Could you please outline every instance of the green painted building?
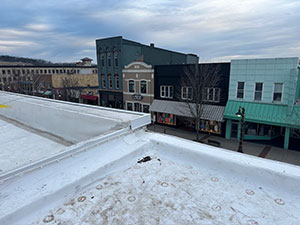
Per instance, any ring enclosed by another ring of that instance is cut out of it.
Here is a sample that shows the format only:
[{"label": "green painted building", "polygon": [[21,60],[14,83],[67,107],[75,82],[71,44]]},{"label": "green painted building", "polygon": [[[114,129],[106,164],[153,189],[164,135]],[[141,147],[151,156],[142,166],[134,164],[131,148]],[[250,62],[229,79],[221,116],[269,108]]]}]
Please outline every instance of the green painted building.
[{"label": "green painted building", "polygon": [[123,108],[123,93],[122,70],[124,66],[136,61],[142,61],[152,66],[157,65],[186,64],[198,63],[199,59],[197,55],[191,54],[185,54],[155,47],[154,44],[146,45],[140,43],[125,39],[121,36],[120,36],[96,40],[97,64],[98,69],[99,83],[100,105],[103,106],[107,106],[115,108]]},{"label": "green painted building", "polygon": [[285,149],[288,149],[290,137],[300,135],[300,107],[299,98],[300,78],[299,59],[296,57],[292,58],[251,59],[237,60],[232,60],[231,63],[229,89],[229,96],[223,117],[227,119],[226,130],[226,139],[233,137],[239,139],[241,123],[239,117],[235,115],[238,111],[239,107],[245,108],[245,113],[244,140],[267,140],[271,141],[281,136],[285,136],[282,144]]}]

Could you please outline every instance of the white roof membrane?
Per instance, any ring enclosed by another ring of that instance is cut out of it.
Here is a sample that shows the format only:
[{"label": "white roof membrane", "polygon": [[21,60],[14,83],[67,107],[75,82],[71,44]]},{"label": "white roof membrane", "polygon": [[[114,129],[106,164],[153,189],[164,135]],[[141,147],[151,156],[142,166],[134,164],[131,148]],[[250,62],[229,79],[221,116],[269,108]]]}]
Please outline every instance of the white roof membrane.
[{"label": "white roof membrane", "polygon": [[[300,197],[298,188],[300,184],[300,168],[296,166],[233,152],[169,136],[136,130],[102,142],[88,150],[48,165],[43,168],[29,172],[20,177],[12,178],[0,186],[0,220],[0,224],[297,224],[300,219]],[[152,160],[141,163],[136,162],[146,156],[150,156]]]}]

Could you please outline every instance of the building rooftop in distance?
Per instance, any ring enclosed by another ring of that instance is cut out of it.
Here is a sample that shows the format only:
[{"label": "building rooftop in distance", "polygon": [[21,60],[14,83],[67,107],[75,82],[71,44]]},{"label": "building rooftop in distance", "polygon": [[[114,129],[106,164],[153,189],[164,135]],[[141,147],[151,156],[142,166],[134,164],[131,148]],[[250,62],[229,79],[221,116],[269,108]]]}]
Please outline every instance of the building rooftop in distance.
[{"label": "building rooftop in distance", "polygon": [[[0,109],[3,117],[15,116],[9,120],[1,120],[11,125],[10,120],[20,121],[30,127],[48,132],[70,143],[67,147],[32,163],[8,172],[0,174],[0,224],[147,224],[297,224],[300,219],[300,197],[299,193],[300,177],[300,167],[288,164],[242,154],[166,135],[148,132],[142,127],[151,121],[149,115],[55,101],[17,95],[0,92],[0,104],[8,104],[12,108]],[[50,151],[62,146],[48,147]],[[31,115],[37,109],[36,117]],[[44,114],[47,122],[42,120]],[[56,142],[51,137],[47,139]],[[40,138],[38,142],[44,142]]]}]

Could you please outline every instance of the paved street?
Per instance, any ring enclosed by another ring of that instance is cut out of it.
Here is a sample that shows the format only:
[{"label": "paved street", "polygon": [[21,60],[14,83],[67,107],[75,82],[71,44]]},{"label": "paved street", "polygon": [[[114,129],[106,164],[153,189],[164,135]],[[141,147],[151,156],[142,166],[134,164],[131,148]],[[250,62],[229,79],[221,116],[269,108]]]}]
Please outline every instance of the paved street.
[{"label": "paved street", "polygon": [[[243,149],[244,153],[256,156],[265,158],[279,161],[294,164],[300,166],[300,152],[290,150],[286,150],[282,148],[275,147],[256,143],[244,141],[243,144]],[[195,132],[180,129],[161,125],[154,124],[156,125],[148,125],[148,129],[152,131],[163,133],[180,137],[191,140],[195,140],[196,136]],[[209,140],[218,141],[221,145],[220,147],[230,150],[237,151],[239,143],[236,139],[232,139],[228,140],[222,137],[211,135],[210,136],[205,133],[200,133],[200,139],[203,143],[207,144]]]}]

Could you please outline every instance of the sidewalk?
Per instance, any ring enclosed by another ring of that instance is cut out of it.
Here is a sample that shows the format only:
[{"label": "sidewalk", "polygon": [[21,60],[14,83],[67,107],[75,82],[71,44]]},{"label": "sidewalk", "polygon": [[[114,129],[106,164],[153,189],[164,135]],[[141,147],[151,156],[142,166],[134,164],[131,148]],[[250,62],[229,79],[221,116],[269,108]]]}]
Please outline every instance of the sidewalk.
[{"label": "sidewalk", "polygon": [[[243,149],[244,153],[256,156],[274,160],[288,163],[300,166],[300,152],[288,150],[281,148],[250,142],[244,141],[243,144]],[[196,136],[195,132],[184,130],[177,128],[169,127],[161,125],[156,124],[154,125],[149,125],[147,129],[155,132],[164,133],[175,136],[191,140],[195,140]],[[208,139],[216,141],[222,145],[219,147],[234,151],[237,151],[239,143],[236,139],[232,139],[228,140],[224,138],[219,136],[211,135],[210,136],[205,133],[200,133],[200,139],[206,144],[208,143]]]}]

